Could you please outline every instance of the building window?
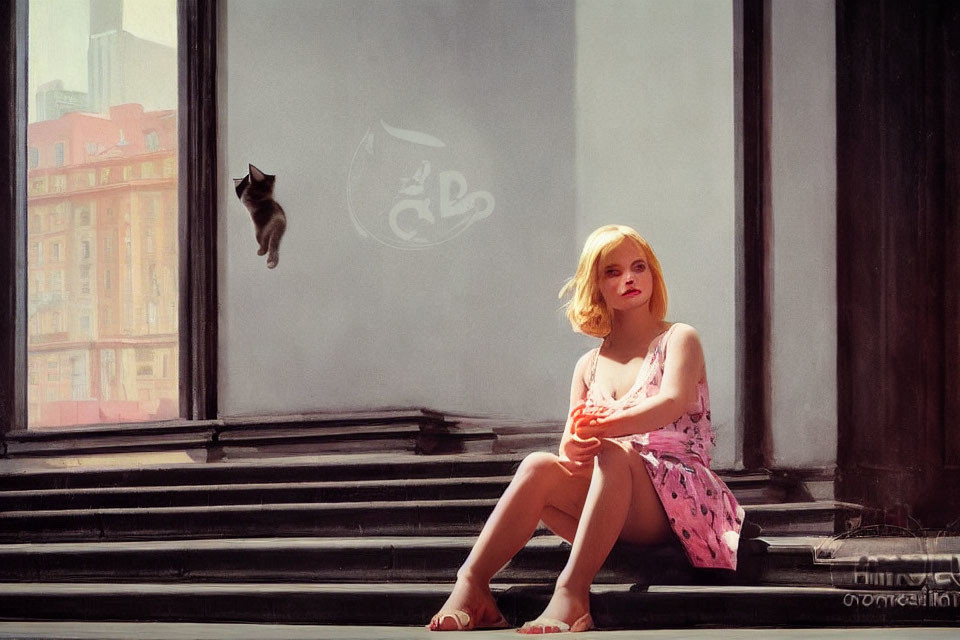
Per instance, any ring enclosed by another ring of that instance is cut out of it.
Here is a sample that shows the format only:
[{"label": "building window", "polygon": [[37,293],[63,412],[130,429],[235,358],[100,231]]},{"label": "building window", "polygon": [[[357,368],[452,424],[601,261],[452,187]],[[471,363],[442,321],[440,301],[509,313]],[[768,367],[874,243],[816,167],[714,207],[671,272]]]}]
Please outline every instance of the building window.
[{"label": "building window", "polygon": [[57,142],[54,146],[55,166],[60,167],[64,166],[65,160],[65,146],[63,142]]},{"label": "building window", "polygon": [[145,138],[145,144],[148,151],[155,151],[160,148],[159,137],[155,130],[151,130],[146,133]]},{"label": "building window", "polygon": [[48,276],[49,278],[49,291],[56,293],[62,293],[62,272],[58,270],[54,270],[49,272]]},{"label": "building window", "polygon": [[81,258],[85,260],[90,259],[90,240],[82,240],[81,243]]},{"label": "building window", "polygon": [[28,164],[30,169],[34,169],[39,167],[39,148],[31,146],[28,150]]},{"label": "building window", "polygon": [[89,264],[80,265],[80,292],[83,294],[90,294],[90,275],[91,267]]},{"label": "building window", "polygon": [[87,396],[87,380],[86,369],[84,359],[78,356],[75,356],[70,358],[71,368],[71,400],[84,400]]}]

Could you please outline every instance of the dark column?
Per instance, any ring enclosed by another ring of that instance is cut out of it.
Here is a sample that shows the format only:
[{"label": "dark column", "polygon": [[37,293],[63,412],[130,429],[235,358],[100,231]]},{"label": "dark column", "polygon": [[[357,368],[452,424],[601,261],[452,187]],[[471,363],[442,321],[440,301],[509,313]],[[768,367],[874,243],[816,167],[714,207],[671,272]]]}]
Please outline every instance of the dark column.
[{"label": "dark column", "polygon": [[27,44],[27,0],[16,0],[0,3],[0,62],[3,72],[0,82],[0,101],[5,107],[4,115],[0,120],[0,143],[5,147],[0,156],[0,212],[0,278],[0,366],[4,373],[0,377],[0,435],[16,429],[26,429],[26,202],[25,195],[27,96],[26,56]]},{"label": "dark column", "polygon": [[187,419],[213,419],[217,417],[217,351],[218,335],[216,221],[218,191],[217,182],[217,99],[216,89],[217,61],[217,2],[213,0],[178,0],[179,50],[179,188],[180,302],[179,311],[180,415]]},{"label": "dark column", "polygon": [[[945,446],[955,429],[944,408],[956,404],[956,356],[956,307],[950,320],[944,297],[958,286],[956,258],[956,124],[944,116],[947,108],[956,113],[955,99],[958,73],[946,73],[947,66],[956,64],[956,4],[947,2],[839,0],[837,4],[838,320],[838,497],[875,507],[890,524],[938,527],[960,515],[960,495],[953,488],[960,475],[955,458],[951,464]],[[947,329],[954,331],[952,361],[945,337]],[[950,177],[947,161],[955,163]],[[945,187],[954,184],[952,197]]]},{"label": "dark column", "polygon": [[743,427],[743,463],[748,470],[769,467],[772,463],[772,439],[769,418],[769,333],[770,321],[768,289],[770,156],[769,149],[770,102],[769,95],[769,0],[743,0],[735,4],[735,28],[742,85],[739,97],[742,115],[737,123],[737,132],[742,160],[742,172],[738,181],[741,200],[737,209],[736,318],[737,362],[737,416]]}]

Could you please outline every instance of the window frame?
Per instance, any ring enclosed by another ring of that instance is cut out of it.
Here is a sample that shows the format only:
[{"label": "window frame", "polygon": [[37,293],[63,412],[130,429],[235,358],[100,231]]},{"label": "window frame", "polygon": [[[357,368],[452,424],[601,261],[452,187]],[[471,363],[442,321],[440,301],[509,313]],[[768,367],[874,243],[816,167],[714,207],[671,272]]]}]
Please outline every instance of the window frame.
[{"label": "window frame", "polygon": [[[217,28],[218,2],[214,0],[178,0],[178,110],[179,299],[179,419],[162,423],[210,420],[217,418],[217,193]],[[0,123],[0,144],[6,144],[5,153],[0,153],[0,198],[10,215],[0,217],[0,291],[0,359],[10,373],[0,379],[0,436],[27,430],[28,359],[27,354],[27,176],[28,162],[27,129],[28,97],[27,72],[29,0],[0,3],[0,27],[7,37],[0,38],[0,101],[6,108]],[[6,455],[8,445],[3,441],[1,455]],[[75,428],[58,429],[61,434]]]}]

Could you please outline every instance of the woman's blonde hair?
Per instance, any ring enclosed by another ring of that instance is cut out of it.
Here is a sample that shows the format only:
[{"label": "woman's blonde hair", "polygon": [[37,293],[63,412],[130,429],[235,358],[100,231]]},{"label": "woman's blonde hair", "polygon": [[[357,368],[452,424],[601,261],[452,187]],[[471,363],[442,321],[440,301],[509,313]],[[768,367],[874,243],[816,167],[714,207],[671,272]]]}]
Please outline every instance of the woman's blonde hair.
[{"label": "woman's blonde hair", "polygon": [[623,225],[607,225],[594,230],[587,239],[580,256],[576,273],[560,290],[560,298],[572,290],[573,295],[565,305],[566,313],[574,330],[595,337],[604,337],[610,333],[612,326],[612,315],[604,302],[598,287],[598,266],[602,257],[629,239],[642,249],[653,277],[653,290],[650,302],[650,312],[659,320],[663,320],[667,311],[668,297],[660,263],[648,242],[633,228]]}]

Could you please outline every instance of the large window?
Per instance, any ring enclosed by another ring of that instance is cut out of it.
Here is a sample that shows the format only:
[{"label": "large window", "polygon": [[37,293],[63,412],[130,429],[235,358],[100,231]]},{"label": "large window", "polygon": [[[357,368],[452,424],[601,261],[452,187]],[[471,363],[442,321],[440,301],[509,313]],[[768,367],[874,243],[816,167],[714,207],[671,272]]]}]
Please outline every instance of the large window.
[{"label": "large window", "polygon": [[[0,445],[33,437],[26,429],[116,422],[216,418],[216,32],[217,0],[13,0],[0,3],[0,68],[0,99],[5,117],[0,120],[0,199],[10,215],[0,217],[0,320],[0,437]],[[44,24],[51,35],[39,35]]]},{"label": "large window", "polygon": [[56,376],[28,375],[28,428],[49,428],[82,424],[166,420],[179,415],[177,367],[161,364],[178,360],[178,211],[176,170],[162,170],[176,165],[178,146],[177,11],[176,0],[29,0],[28,98],[29,102],[28,147],[34,150],[28,172],[28,243],[37,250],[28,260],[28,373],[56,370],[70,373]]}]

